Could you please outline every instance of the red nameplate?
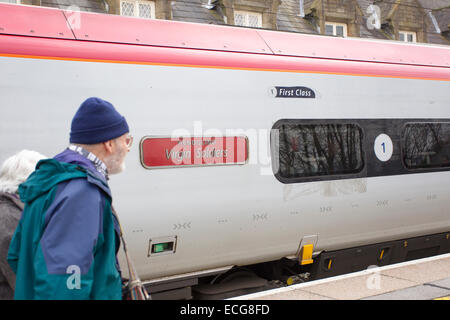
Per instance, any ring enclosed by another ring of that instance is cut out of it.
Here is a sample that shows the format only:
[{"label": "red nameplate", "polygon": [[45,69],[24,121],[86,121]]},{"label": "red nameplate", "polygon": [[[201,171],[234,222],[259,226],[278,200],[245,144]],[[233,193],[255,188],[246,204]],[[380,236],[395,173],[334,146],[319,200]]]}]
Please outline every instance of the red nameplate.
[{"label": "red nameplate", "polygon": [[177,138],[155,137],[145,137],[141,140],[140,147],[142,165],[146,168],[176,167],[193,166],[213,165],[236,164],[243,164],[247,161],[248,155],[248,142],[247,137],[237,136],[231,137],[183,137]]}]

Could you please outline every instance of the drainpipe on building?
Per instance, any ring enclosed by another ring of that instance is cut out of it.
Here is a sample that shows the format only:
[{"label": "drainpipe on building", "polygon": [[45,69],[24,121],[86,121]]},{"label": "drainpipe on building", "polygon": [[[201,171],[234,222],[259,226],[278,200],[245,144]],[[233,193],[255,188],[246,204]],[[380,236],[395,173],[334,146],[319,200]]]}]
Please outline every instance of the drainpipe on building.
[{"label": "drainpipe on building", "polygon": [[215,5],[216,0],[208,0],[208,3],[203,5],[203,7],[204,7],[210,10],[215,8],[216,4]]},{"label": "drainpipe on building", "polygon": [[106,13],[109,13],[109,5],[106,0],[103,0],[104,5]]},{"label": "drainpipe on building", "polygon": [[304,0],[299,0],[299,10],[300,8],[299,16],[303,18],[305,17],[304,6]]},{"label": "drainpipe on building", "polygon": [[441,34],[441,29],[440,29],[436,19],[431,10],[429,11],[428,12],[429,16],[435,28],[436,32],[436,33]]}]

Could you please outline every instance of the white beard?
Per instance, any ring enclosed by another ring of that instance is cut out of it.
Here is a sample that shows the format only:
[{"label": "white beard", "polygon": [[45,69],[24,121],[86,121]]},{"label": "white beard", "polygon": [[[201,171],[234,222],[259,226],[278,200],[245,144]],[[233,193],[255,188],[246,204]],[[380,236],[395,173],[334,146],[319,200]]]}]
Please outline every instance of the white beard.
[{"label": "white beard", "polygon": [[125,170],[126,166],[125,165],[125,161],[126,150],[125,152],[121,152],[110,156],[104,159],[104,162],[108,170],[108,173],[112,175],[113,174],[117,174]]}]

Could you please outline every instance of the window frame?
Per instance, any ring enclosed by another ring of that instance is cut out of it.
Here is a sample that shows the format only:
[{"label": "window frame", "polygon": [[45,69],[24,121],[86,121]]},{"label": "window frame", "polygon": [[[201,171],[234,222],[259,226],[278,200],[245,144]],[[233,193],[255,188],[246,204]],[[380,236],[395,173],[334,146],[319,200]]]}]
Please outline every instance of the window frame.
[{"label": "window frame", "polygon": [[[156,17],[156,6],[155,1],[143,0],[120,0],[120,16],[131,17],[145,19],[155,19]],[[139,4],[149,4],[151,7],[151,16],[150,18],[142,17],[139,16]],[[133,16],[125,15],[123,14],[122,9],[122,3],[132,3],[134,6],[134,14]]]},{"label": "window frame", "polygon": [[[342,37],[348,37],[348,27],[346,23],[342,23],[326,21],[325,24],[324,35],[331,36],[340,37],[342,36],[338,36],[336,30],[337,30],[337,26],[343,26],[343,33],[344,33]],[[333,33],[334,34],[330,35],[326,33],[326,29],[327,25],[329,25],[333,26]]]},{"label": "window frame", "polygon": [[[398,41],[409,43],[417,43],[417,32],[413,31],[398,30]],[[406,39],[408,39],[408,35],[412,35],[413,37],[413,41],[411,42]],[[400,34],[403,34],[404,36],[404,40],[401,40],[400,38]]]},{"label": "window frame", "polygon": [[[234,10],[233,14],[234,18],[234,25],[237,26],[243,27],[258,28],[262,28],[262,13],[250,11],[238,10]],[[247,24],[243,25],[237,25],[236,22],[236,14],[244,14],[245,18],[245,20]],[[259,17],[258,18],[258,26],[251,26],[247,23],[249,23],[249,16],[252,15]]]},{"label": "window frame", "polygon": [[407,126],[417,125],[436,124],[443,124],[450,125],[450,121],[442,121],[436,121],[409,121],[404,123],[401,130],[400,137],[401,157],[401,161],[405,169],[411,172],[422,172],[424,171],[428,172],[433,171],[437,171],[450,170],[450,165],[445,166],[443,165],[439,166],[419,167],[414,167],[408,166],[405,162],[405,152],[406,148],[404,144],[405,138],[404,134],[406,130]]},{"label": "window frame", "polygon": [[[279,165],[279,154],[276,158],[274,145],[279,144],[279,141],[276,141],[272,131],[270,137],[270,145],[272,165],[273,172],[276,178],[281,182],[285,184],[319,181],[339,180],[360,178],[366,176],[367,172],[367,159],[365,142],[366,140],[366,135],[364,127],[359,122],[352,119],[279,119],[273,126],[271,130],[278,129],[283,125],[289,124],[302,125],[355,125],[361,131],[361,153],[362,167],[359,171],[350,173],[345,173],[329,174],[299,177],[285,177],[281,175]],[[275,172],[274,164],[278,170]]]}]

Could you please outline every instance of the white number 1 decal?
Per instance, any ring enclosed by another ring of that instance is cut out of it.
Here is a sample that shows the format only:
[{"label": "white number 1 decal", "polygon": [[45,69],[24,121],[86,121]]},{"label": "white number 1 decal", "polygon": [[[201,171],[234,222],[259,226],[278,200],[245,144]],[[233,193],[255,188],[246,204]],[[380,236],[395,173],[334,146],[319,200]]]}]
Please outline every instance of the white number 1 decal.
[{"label": "white number 1 decal", "polygon": [[387,135],[383,133],[383,134],[378,135],[375,140],[374,147],[375,154],[379,160],[384,162],[388,161],[391,157],[393,153],[393,144],[391,138]]}]

